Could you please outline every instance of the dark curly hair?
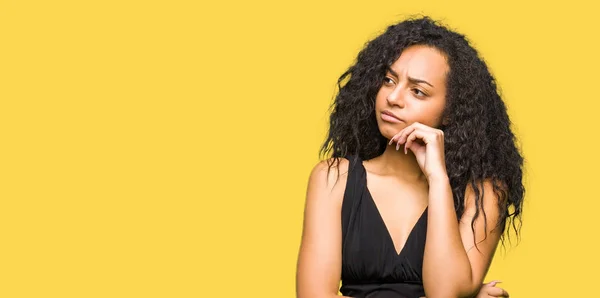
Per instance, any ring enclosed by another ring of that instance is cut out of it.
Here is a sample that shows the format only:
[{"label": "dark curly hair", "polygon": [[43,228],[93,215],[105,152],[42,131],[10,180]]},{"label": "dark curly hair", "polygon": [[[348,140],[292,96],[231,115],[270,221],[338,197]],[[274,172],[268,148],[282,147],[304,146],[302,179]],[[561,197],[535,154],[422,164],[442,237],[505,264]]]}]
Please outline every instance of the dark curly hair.
[{"label": "dark curly hair", "polygon": [[446,79],[447,89],[446,106],[442,116],[448,120],[440,129],[444,132],[446,166],[453,194],[456,213],[459,219],[464,211],[464,198],[466,187],[470,184],[474,191],[477,210],[471,225],[473,232],[475,219],[480,215],[479,209],[482,204],[483,180],[492,180],[494,192],[498,197],[500,216],[497,225],[502,234],[501,239],[504,246],[507,223],[512,226],[519,240],[522,221],[521,215],[525,190],[522,180],[523,157],[516,146],[516,138],[510,128],[511,124],[503,101],[497,88],[496,83],[486,64],[464,35],[455,32],[426,16],[413,16],[401,22],[390,26],[380,35],[367,43],[359,53],[356,61],[338,79],[336,96],[329,110],[331,112],[327,137],[319,152],[321,158],[328,156],[328,172],[335,163],[339,164],[339,158],[354,155],[366,160],[379,156],[385,151],[388,141],[379,131],[375,111],[375,99],[384,79],[387,69],[397,60],[404,49],[413,45],[424,45],[433,47],[444,53],[450,69]]}]

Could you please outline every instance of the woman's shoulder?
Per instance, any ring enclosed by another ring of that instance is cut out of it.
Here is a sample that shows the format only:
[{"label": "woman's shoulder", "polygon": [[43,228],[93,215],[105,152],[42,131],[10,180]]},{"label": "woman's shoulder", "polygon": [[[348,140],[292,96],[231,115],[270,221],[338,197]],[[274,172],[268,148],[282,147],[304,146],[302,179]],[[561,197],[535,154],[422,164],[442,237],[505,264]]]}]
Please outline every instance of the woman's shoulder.
[{"label": "woman's shoulder", "polygon": [[337,182],[341,178],[346,179],[349,170],[350,162],[347,158],[341,157],[337,158],[330,158],[323,160],[319,161],[313,168],[311,172],[311,178],[319,179],[320,183],[324,183],[324,185],[331,186]]},{"label": "woman's shoulder", "polygon": [[350,161],[346,158],[340,157],[338,158],[331,158],[319,161],[312,169],[309,180],[309,191],[311,191],[328,195],[318,197],[332,197],[341,202],[345,190],[350,166]]}]

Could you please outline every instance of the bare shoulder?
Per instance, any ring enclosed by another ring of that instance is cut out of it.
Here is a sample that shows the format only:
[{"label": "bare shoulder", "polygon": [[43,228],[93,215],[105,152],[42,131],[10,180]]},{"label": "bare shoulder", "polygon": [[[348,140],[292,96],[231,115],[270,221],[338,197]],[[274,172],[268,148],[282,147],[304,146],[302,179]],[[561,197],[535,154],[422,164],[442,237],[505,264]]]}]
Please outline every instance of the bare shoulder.
[{"label": "bare shoulder", "polygon": [[331,158],[318,162],[313,168],[310,174],[308,185],[308,198],[318,199],[321,198],[329,198],[340,203],[342,201],[346,187],[346,183],[348,179],[348,170],[350,163],[347,159],[340,157],[337,161]]},{"label": "bare shoulder", "polygon": [[329,193],[342,191],[345,189],[349,167],[349,161],[346,159],[341,157],[338,159],[330,158],[319,162],[314,166],[310,174],[309,183],[309,188],[323,192],[327,192]]},{"label": "bare shoulder", "polygon": [[[503,198],[497,196],[494,190],[494,184],[496,184],[502,191],[506,192],[506,185],[498,181],[495,181],[491,179],[485,179],[476,184],[477,191],[469,182],[467,185],[465,191],[464,203],[465,207],[465,212],[472,214],[474,214],[477,209],[484,210],[484,212],[491,211],[489,212],[498,213],[498,203],[503,202]],[[483,197],[482,202],[478,208],[475,200],[476,192],[478,192],[481,197]]]}]

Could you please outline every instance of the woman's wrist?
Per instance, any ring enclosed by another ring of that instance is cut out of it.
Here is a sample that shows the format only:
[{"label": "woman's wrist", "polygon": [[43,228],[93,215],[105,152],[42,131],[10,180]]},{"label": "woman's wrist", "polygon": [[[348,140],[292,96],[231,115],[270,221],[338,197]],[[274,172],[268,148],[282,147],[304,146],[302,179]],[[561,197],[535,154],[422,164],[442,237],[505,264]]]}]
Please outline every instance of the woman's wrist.
[{"label": "woman's wrist", "polygon": [[428,183],[429,181],[430,186],[433,184],[449,184],[449,178],[447,174],[448,173],[438,173],[436,174],[432,174],[427,177]]}]

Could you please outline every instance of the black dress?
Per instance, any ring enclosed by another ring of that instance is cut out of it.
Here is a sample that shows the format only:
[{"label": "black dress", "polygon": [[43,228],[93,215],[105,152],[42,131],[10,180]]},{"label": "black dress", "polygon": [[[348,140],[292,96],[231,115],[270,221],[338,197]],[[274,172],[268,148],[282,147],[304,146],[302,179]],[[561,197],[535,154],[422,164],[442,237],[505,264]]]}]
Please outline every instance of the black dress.
[{"label": "black dress", "polygon": [[415,298],[425,296],[422,278],[422,269],[427,227],[427,207],[410,233],[400,253],[397,253],[391,236],[367,187],[366,178],[366,171],[361,159],[355,155],[346,157],[350,161],[348,176],[342,206],[342,283],[340,291],[344,296],[376,298]]}]

